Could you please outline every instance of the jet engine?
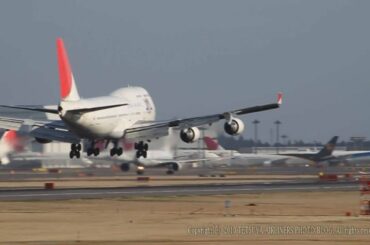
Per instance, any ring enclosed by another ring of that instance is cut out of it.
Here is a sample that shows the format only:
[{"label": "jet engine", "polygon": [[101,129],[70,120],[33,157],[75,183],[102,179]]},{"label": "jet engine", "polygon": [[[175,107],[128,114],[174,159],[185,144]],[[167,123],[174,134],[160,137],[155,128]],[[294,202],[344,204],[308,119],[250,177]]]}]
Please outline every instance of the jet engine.
[{"label": "jet engine", "polygon": [[178,171],[182,169],[182,165],[176,162],[173,162],[169,163],[170,168],[174,171]]},{"label": "jet engine", "polygon": [[120,167],[123,172],[126,172],[130,170],[130,164],[126,163],[122,163]]},{"label": "jet engine", "polygon": [[180,131],[180,137],[184,142],[188,143],[192,143],[199,139],[200,137],[200,132],[198,128],[196,127],[192,127],[190,128],[184,129]]},{"label": "jet engine", "polygon": [[182,169],[182,164],[181,164],[177,162],[168,162],[163,164],[168,167],[168,169],[166,173],[170,175],[177,171],[180,171],[178,170]]},{"label": "jet engine", "polygon": [[227,134],[232,135],[232,136],[241,134],[244,130],[245,126],[242,120],[241,120],[237,118],[232,118],[230,122],[226,122],[224,125],[224,129]]}]

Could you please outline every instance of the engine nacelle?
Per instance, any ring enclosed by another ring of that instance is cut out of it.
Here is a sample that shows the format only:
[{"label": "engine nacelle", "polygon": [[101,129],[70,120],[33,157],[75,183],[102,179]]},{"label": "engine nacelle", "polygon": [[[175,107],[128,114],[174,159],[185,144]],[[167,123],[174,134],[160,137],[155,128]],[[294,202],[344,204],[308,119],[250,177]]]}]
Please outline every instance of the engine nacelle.
[{"label": "engine nacelle", "polygon": [[36,136],[35,140],[39,143],[42,144],[50,143],[53,141],[51,140],[41,138],[37,138]]},{"label": "engine nacelle", "polygon": [[166,164],[170,167],[168,168],[174,171],[178,171],[182,169],[182,165],[180,163],[176,162],[171,162]]},{"label": "engine nacelle", "polygon": [[128,163],[122,163],[120,167],[123,172],[126,172],[130,170],[130,164]]},{"label": "engine nacelle", "polygon": [[232,135],[232,136],[241,134],[244,130],[245,129],[245,125],[244,125],[243,121],[237,118],[233,118],[232,117],[231,122],[226,122],[224,125],[224,129],[227,134]]},{"label": "engine nacelle", "polygon": [[184,129],[180,131],[180,137],[184,142],[188,143],[192,143],[196,141],[200,138],[200,132],[198,128],[196,127],[192,127],[190,128]]}]

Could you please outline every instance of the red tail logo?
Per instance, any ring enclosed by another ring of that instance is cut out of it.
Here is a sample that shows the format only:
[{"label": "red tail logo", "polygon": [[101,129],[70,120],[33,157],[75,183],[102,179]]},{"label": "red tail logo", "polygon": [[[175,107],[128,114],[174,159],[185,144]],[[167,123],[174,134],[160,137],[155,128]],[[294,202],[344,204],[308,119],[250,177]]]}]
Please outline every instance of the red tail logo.
[{"label": "red tail logo", "polygon": [[63,41],[60,37],[57,40],[57,51],[58,63],[60,82],[60,95],[62,99],[66,98],[70,93],[72,88],[72,71],[69,62],[66,50],[65,49]]},{"label": "red tail logo", "polygon": [[209,137],[205,136],[207,137],[204,137],[204,141],[207,146],[207,149],[210,150],[217,150],[219,147],[218,143],[213,139]]},{"label": "red tail logo", "polygon": [[24,143],[14,130],[8,130],[10,131],[6,131],[3,136],[4,140],[4,142],[10,146],[13,149],[17,151],[22,151],[24,147]]}]

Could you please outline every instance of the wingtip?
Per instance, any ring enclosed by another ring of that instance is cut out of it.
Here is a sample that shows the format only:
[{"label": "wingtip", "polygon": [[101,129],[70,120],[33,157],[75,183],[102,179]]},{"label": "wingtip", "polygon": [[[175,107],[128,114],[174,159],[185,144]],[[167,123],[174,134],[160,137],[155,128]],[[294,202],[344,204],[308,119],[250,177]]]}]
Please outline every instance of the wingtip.
[{"label": "wingtip", "polygon": [[281,92],[280,91],[277,95],[277,104],[280,105],[282,104],[283,100],[283,93]]}]

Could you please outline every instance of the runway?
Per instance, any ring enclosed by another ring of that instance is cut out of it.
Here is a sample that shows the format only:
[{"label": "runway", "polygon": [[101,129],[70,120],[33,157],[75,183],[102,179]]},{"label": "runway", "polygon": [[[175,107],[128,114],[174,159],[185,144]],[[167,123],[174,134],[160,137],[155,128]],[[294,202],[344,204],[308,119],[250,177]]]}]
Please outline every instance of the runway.
[{"label": "runway", "polygon": [[357,181],[336,182],[304,181],[292,181],[290,182],[276,182],[237,184],[212,184],[165,186],[148,186],[126,187],[104,188],[71,188],[47,190],[43,189],[26,189],[0,190],[0,201],[15,201],[38,200],[64,200],[73,199],[96,198],[114,198],[136,196],[171,196],[194,195],[237,194],[268,192],[305,191],[310,191],[319,190],[323,191],[346,190],[356,190],[360,187]]}]

